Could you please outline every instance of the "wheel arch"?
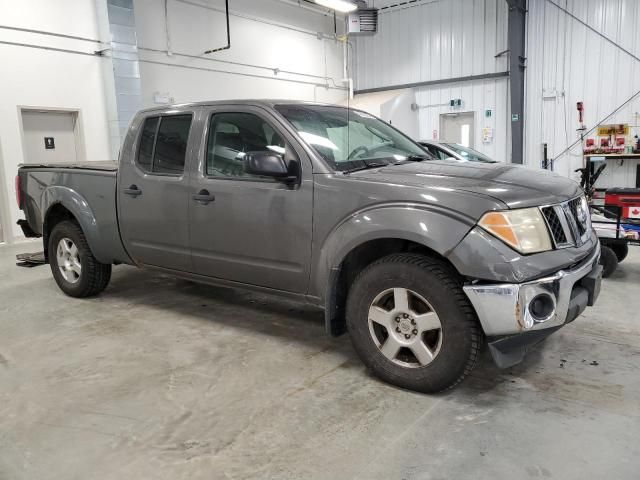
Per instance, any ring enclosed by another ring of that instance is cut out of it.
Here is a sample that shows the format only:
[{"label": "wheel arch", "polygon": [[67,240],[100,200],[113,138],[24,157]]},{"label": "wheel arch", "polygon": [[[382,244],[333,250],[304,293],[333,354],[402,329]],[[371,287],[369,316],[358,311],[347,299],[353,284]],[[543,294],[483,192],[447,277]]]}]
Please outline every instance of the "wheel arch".
[{"label": "wheel arch", "polygon": [[447,259],[447,255],[464,237],[473,226],[473,222],[449,212],[417,207],[394,207],[364,211],[354,215],[335,229],[323,245],[313,286],[325,308],[325,329],[331,336],[338,336],[346,332],[345,311],[346,299],[351,284],[360,271],[373,262],[385,256],[395,253],[413,252],[439,259],[449,265],[453,271],[457,271],[451,262]]},{"label": "wheel arch", "polygon": [[43,217],[43,226],[42,230],[45,258],[48,262],[48,244],[50,235],[56,225],[62,221],[67,220],[75,221],[79,225],[86,237],[89,247],[96,258],[103,263],[111,263],[110,259],[105,257],[100,248],[100,241],[96,218],[87,201],[78,193],[70,188],[57,186],[49,188],[43,196],[43,204],[45,213]]}]

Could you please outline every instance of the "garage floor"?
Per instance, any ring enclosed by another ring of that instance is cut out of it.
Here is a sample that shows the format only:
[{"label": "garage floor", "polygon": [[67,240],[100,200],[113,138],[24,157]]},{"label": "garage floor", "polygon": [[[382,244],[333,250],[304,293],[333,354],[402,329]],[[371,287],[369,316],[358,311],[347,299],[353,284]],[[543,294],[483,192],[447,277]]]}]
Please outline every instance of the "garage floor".
[{"label": "garage floor", "polygon": [[487,354],[470,379],[451,393],[428,397],[388,386],[368,375],[344,336],[334,341],[323,334],[323,314],[310,308],[242,292],[197,285],[129,267],[117,267],[110,286],[101,297],[89,300],[67,299],[54,285],[48,266],[30,269],[14,267],[14,254],[39,249],[36,243],[0,247],[0,479],[220,479],[224,478],[419,479],[491,478],[496,479],[638,479],[640,458],[640,248],[635,248],[613,278],[605,281],[599,304],[576,322],[551,337],[521,365],[505,372],[494,369]]}]

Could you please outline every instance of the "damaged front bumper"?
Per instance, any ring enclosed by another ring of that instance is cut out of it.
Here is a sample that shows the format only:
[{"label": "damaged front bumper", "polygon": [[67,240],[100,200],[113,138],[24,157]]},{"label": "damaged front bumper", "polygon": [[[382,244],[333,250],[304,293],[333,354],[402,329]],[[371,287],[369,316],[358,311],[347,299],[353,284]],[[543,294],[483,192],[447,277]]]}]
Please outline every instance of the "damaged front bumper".
[{"label": "damaged front bumper", "polygon": [[475,309],[488,341],[493,358],[499,367],[506,368],[520,362],[526,353],[531,347],[562,326],[572,321],[580,315],[586,307],[594,304],[599,294],[603,267],[599,266],[600,248],[599,242],[588,257],[573,267],[536,280],[515,284],[480,284],[464,286],[464,290]]}]

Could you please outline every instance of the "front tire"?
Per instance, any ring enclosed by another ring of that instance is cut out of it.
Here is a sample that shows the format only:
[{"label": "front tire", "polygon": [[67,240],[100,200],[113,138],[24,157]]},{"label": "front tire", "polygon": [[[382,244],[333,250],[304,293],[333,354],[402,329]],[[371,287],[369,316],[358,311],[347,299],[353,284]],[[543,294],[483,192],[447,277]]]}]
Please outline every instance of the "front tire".
[{"label": "front tire", "polygon": [[64,221],[56,224],[49,238],[48,247],[49,262],[54,279],[61,290],[69,296],[80,298],[94,296],[103,291],[109,283],[111,275],[111,265],[98,262],[93,255],[90,249],[85,236],[78,224],[72,221]]},{"label": "front tire", "polygon": [[347,302],[347,325],[354,348],[367,366],[375,375],[392,384],[419,392],[432,393],[451,388],[460,382],[471,372],[477,360],[481,343],[481,331],[475,314],[461,287],[457,274],[439,260],[416,254],[392,254],[366,267],[355,280],[349,292]]}]

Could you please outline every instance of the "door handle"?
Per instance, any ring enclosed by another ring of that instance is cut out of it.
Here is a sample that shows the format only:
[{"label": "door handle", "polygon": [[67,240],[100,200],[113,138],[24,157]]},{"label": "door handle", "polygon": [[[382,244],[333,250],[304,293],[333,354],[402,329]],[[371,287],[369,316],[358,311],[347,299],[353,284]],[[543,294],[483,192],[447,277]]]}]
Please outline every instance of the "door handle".
[{"label": "door handle", "polygon": [[135,197],[136,197],[142,194],[142,190],[138,189],[138,187],[134,184],[129,186],[129,188],[124,189],[123,192],[128,195]]},{"label": "door handle", "polygon": [[192,196],[193,200],[194,200],[204,205],[205,205],[215,200],[215,196],[211,194],[208,190],[204,189],[201,189],[197,194],[193,194]]}]

